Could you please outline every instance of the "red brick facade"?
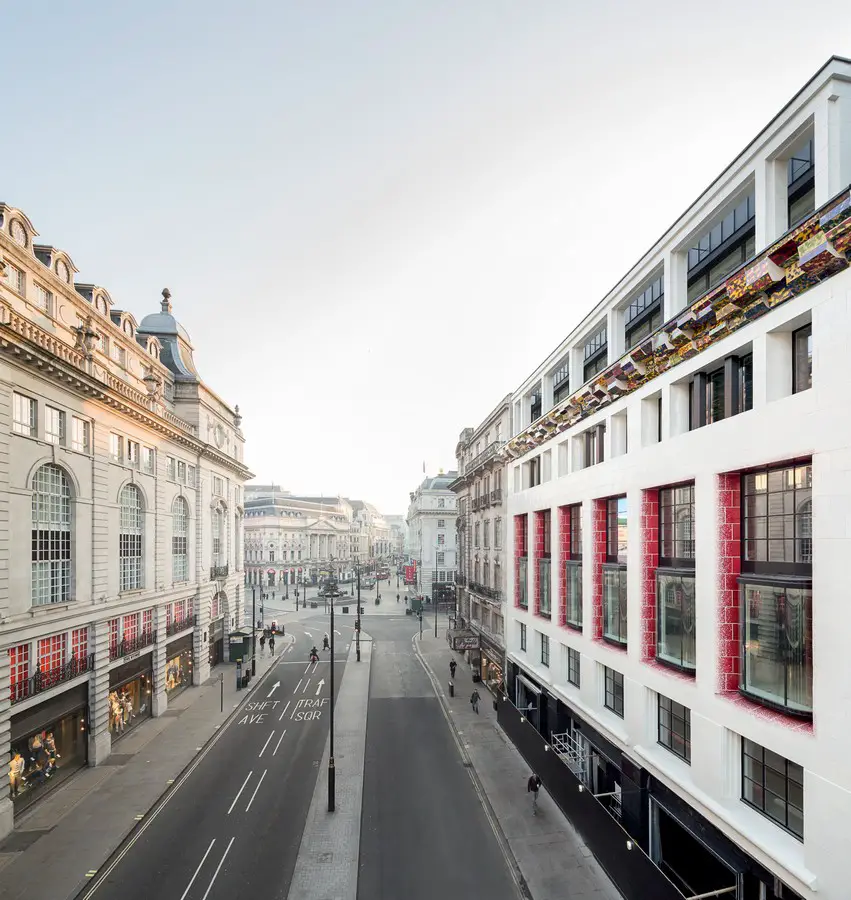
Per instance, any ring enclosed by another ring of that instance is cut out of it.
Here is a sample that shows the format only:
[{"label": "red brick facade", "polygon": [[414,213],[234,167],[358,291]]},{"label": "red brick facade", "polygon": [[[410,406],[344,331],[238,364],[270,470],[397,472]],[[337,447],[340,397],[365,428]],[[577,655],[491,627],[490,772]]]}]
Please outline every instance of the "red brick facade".
[{"label": "red brick facade", "polygon": [[538,560],[544,557],[548,551],[549,545],[546,533],[550,522],[549,510],[542,510],[534,512],[534,539],[532,561],[534,584],[534,615],[541,615],[541,586],[540,582]]},{"label": "red brick facade", "polygon": [[737,579],[741,571],[741,476],[735,472],[718,475],[718,563],[719,567],[718,602],[718,690],[722,692],[738,690],[740,671],[740,592]]},{"label": "red brick facade", "polygon": [[659,562],[659,489],[651,489],[642,491],[641,514],[642,544],[641,642],[640,649],[642,661],[656,660],[656,617],[657,607],[656,584],[656,572]]},{"label": "red brick facade", "polygon": [[[521,608],[520,575],[520,558],[527,556],[527,515],[523,514],[514,516],[514,545],[515,567],[515,592],[514,601],[515,607]],[[527,591],[528,589],[528,568],[527,570]]]},{"label": "red brick facade", "polygon": [[559,537],[558,552],[556,556],[556,563],[558,567],[558,589],[557,600],[558,608],[554,612],[554,618],[560,626],[566,627],[567,621],[566,611],[567,603],[566,563],[570,557],[571,535],[571,527],[570,506],[563,506],[558,509],[559,519]]},{"label": "red brick facade", "polygon": [[602,604],[602,596],[603,582],[602,567],[606,560],[606,535],[607,499],[594,499],[593,504],[593,555],[592,559],[593,571],[593,583],[591,637],[595,640],[601,640],[603,619]]}]

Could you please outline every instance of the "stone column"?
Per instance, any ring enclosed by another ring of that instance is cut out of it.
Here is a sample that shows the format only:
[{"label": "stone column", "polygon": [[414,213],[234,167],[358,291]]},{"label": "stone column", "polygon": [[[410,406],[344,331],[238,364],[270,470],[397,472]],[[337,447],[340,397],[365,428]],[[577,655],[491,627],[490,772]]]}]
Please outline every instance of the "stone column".
[{"label": "stone column", "polygon": [[166,650],[167,636],[166,632],[167,616],[167,605],[158,605],[154,611],[154,627],[156,639],[152,655],[153,683],[152,688],[152,708],[153,716],[157,717],[162,715],[168,707],[168,699],[166,691]]},{"label": "stone column", "polygon": [[90,677],[88,703],[89,709],[88,764],[91,768],[101,764],[109,757],[111,750],[111,737],[109,729],[109,635],[108,620],[103,620],[90,626],[90,653],[94,653],[94,670]]},{"label": "stone column", "polygon": [[[9,693],[6,689],[0,696],[0,740],[0,757],[5,765],[10,758],[10,718],[11,714]],[[14,814],[12,801],[9,797],[8,778],[4,770],[4,787],[0,795],[0,839],[11,833],[14,827]],[[3,652],[0,656],[0,684],[8,686],[10,681],[9,653]]]},{"label": "stone column", "polygon": [[200,592],[195,597],[193,602],[196,619],[196,625],[194,630],[193,651],[194,656],[193,667],[193,685],[199,686],[205,683],[210,677],[209,650],[210,605],[209,600],[203,600]]}]

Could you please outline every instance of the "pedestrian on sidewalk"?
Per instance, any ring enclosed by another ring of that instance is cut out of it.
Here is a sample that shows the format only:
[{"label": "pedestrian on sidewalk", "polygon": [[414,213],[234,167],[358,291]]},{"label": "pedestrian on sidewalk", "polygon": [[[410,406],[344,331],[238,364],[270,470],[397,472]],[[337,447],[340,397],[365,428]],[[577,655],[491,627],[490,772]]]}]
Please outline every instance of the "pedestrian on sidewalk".
[{"label": "pedestrian on sidewalk", "polygon": [[270,651],[270,655],[274,656],[275,640],[274,634],[271,634],[269,640]]},{"label": "pedestrian on sidewalk", "polygon": [[266,640],[265,631],[261,636],[260,641],[261,649],[261,653],[262,655],[263,650],[264,652]]},{"label": "pedestrian on sidewalk", "polygon": [[542,782],[538,774],[532,773],[529,778],[527,784],[527,793],[532,793],[533,797],[533,801],[532,805],[533,809],[533,815],[537,815],[538,801],[538,793]]},{"label": "pedestrian on sidewalk", "polygon": [[454,680],[457,664],[454,658],[450,661],[449,665],[451,677]]},{"label": "pedestrian on sidewalk", "polygon": [[473,710],[477,715],[479,712],[478,705],[480,698],[478,691],[474,687],[470,700]]}]

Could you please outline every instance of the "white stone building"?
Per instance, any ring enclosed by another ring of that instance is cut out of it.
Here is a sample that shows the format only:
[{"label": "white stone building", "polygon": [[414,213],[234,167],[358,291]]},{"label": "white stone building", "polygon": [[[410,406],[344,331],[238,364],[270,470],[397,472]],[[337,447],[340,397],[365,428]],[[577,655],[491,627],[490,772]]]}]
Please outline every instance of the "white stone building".
[{"label": "white stone building", "polygon": [[417,583],[419,594],[432,597],[432,583],[454,583],[456,568],[456,536],[457,498],[448,486],[455,480],[457,472],[449,472],[425,478],[415,491],[411,492],[407,520],[409,535],[409,550],[417,565]]},{"label": "white stone building", "polygon": [[[514,433],[507,447],[509,533],[506,692],[499,719],[576,823],[627,897],[670,898],[729,889],[738,900],[846,900],[851,890],[851,685],[842,623],[847,616],[847,567],[851,552],[851,419],[845,387],[851,326],[851,196],[851,61],[831,58],[514,393]],[[625,215],[596,222],[611,241],[631,220]],[[611,829],[598,817],[598,802],[612,815]]]},{"label": "white stone building", "polygon": [[76,267],[65,252],[36,243],[37,232],[24,212],[0,203],[0,554],[0,682],[8,686],[0,695],[0,753],[22,752],[23,773],[0,803],[0,835],[12,830],[13,812],[31,803],[49,762],[41,747],[51,733],[62,761],[50,780],[51,787],[81,766],[102,764],[114,743],[146,716],[163,714],[174,692],[208,679],[211,665],[224,656],[227,632],[241,624],[242,486],[247,476],[239,414],[206,387],[195,370],[188,333],[174,320],[167,290],[160,310],[138,324],[131,313],[118,309],[104,287],[74,282]]},{"label": "white stone building", "polygon": [[457,539],[457,589],[459,626],[471,629],[479,635],[480,649],[471,654],[472,663],[486,685],[494,691],[502,681],[505,651],[504,623],[506,522],[503,483],[505,460],[500,451],[510,434],[511,398],[508,394],[476,429],[465,428],[455,449],[459,474],[450,487],[458,498]]}]

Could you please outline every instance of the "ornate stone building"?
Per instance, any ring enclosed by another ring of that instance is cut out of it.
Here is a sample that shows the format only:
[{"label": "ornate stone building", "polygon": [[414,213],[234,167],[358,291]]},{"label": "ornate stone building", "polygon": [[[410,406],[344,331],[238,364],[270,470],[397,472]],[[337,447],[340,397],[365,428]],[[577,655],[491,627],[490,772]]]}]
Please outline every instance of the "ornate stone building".
[{"label": "ornate stone building", "polygon": [[14,812],[32,802],[35,784],[46,780],[44,745],[51,733],[63,761],[48,783],[58,783],[80,766],[101,764],[124,734],[147,716],[163,714],[175,692],[208,679],[211,665],[224,657],[226,632],[242,624],[242,486],[247,477],[239,414],[203,383],[195,368],[189,336],[173,317],[169,292],[164,291],[160,310],[137,323],[132,313],[119,309],[105,288],[75,281],[76,267],[67,253],[36,242],[37,232],[24,212],[0,203],[0,555],[0,685],[0,754],[21,753],[24,770],[13,799],[0,799],[0,836],[12,829]]}]

